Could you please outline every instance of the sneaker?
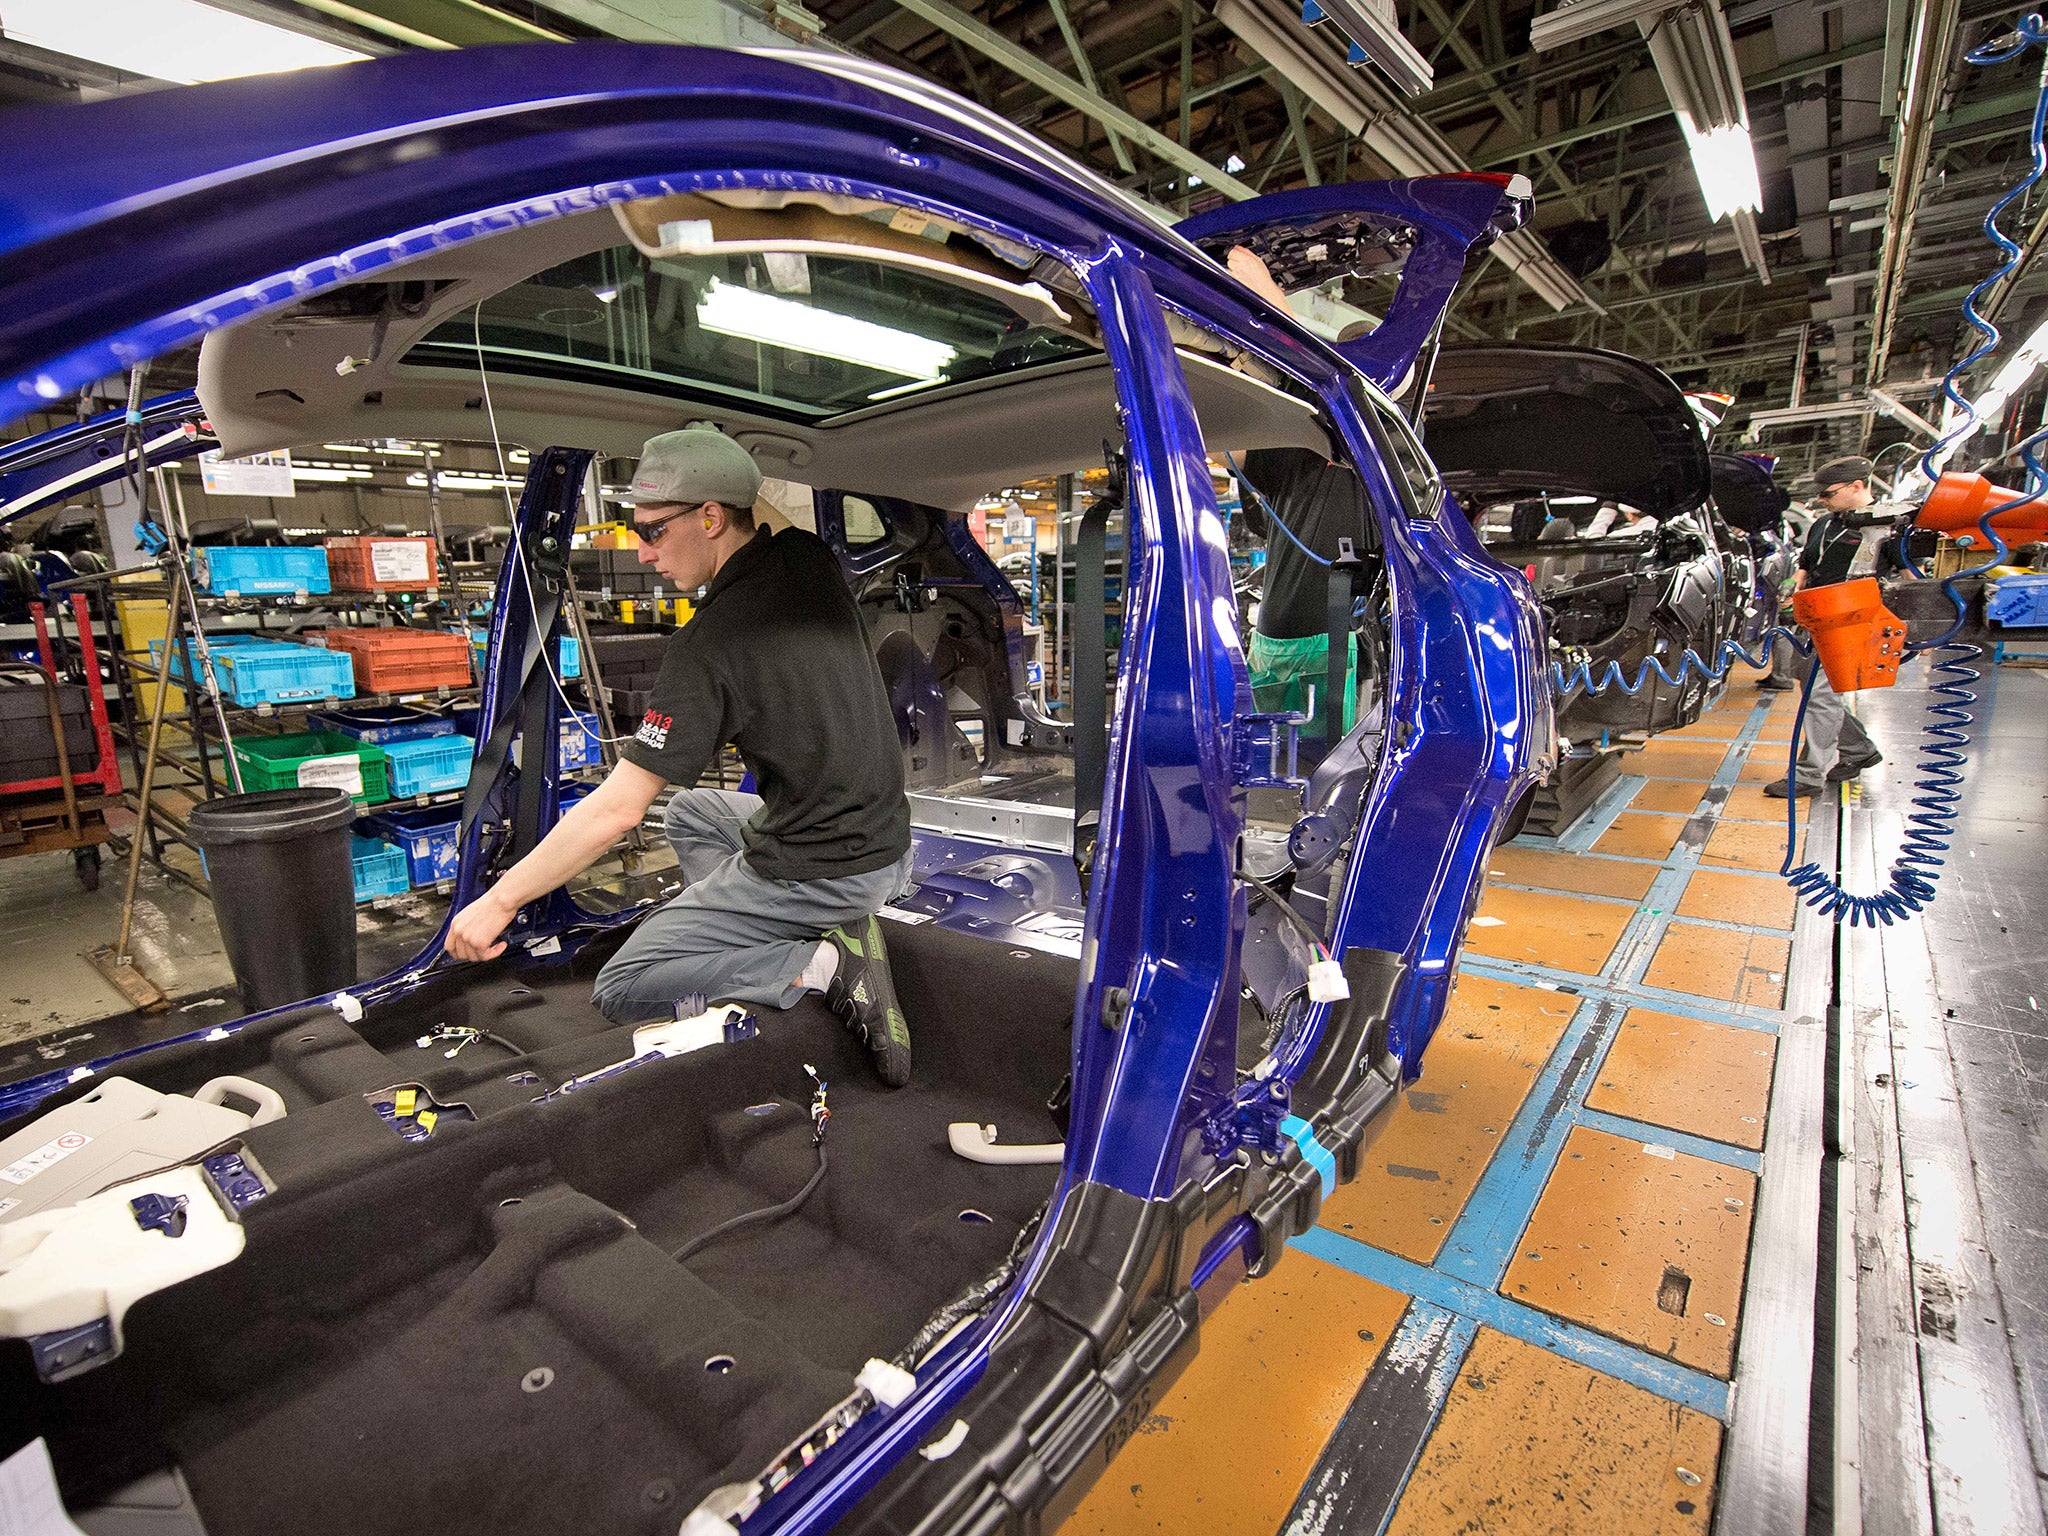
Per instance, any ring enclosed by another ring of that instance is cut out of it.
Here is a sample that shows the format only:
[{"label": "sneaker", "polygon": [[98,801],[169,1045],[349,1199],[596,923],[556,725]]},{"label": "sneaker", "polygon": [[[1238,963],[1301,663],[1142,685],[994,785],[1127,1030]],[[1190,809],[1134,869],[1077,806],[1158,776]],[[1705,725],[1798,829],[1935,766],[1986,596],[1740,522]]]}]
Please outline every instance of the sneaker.
[{"label": "sneaker", "polygon": [[891,978],[880,918],[872,915],[830,931],[823,937],[839,952],[839,964],[824,999],[851,1029],[862,1037],[884,1084],[897,1088],[907,1085],[911,1075],[911,1044],[906,1021]]},{"label": "sneaker", "polygon": [[1837,783],[1858,778],[1862,771],[1882,763],[1884,759],[1880,752],[1854,761],[1840,760],[1826,774],[1828,782]]},{"label": "sneaker", "polygon": [[1780,780],[1768,784],[1763,788],[1765,796],[1776,799],[1785,799],[1795,796],[1799,798],[1808,798],[1816,796],[1819,792],[1819,786],[1794,781],[1789,791],[1786,781]]},{"label": "sneaker", "polygon": [[1757,680],[1754,685],[1758,689],[1768,691],[1783,691],[1795,689],[1799,686],[1795,682],[1781,681],[1767,675]]}]

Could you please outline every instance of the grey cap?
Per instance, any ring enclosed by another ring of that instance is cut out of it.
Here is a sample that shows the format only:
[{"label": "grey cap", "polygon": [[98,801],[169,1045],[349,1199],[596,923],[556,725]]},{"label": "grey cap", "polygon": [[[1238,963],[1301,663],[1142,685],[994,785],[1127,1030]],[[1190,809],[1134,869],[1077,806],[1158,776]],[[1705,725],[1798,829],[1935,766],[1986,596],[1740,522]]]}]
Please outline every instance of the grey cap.
[{"label": "grey cap", "polygon": [[635,505],[678,503],[689,506],[714,501],[728,508],[751,509],[762,483],[762,473],[746,449],[723,433],[711,427],[691,427],[654,436],[646,442],[631,481],[628,499]]},{"label": "grey cap", "polygon": [[1825,463],[1815,470],[1813,477],[1817,491],[1824,492],[1834,486],[1859,481],[1870,483],[1874,467],[1869,459],[1859,456],[1846,456]]}]

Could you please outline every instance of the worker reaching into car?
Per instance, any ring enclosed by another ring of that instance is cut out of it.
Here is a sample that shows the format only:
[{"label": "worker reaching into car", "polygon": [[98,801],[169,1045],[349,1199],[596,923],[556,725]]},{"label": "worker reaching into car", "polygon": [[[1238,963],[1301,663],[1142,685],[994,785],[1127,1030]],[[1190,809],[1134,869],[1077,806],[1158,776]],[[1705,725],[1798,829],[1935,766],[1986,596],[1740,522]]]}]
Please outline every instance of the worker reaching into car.
[{"label": "worker reaching into car", "polygon": [[[1354,724],[1358,681],[1356,635],[1347,636],[1341,723],[1332,729],[1325,697],[1330,651],[1328,562],[1338,555],[1340,537],[1360,543],[1368,514],[1364,489],[1354,470],[1306,448],[1254,449],[1243,456],[1244,512],[1248,525],[1267,542],[1263,592],[1246,655],[1256,706],[1262,712],[1294,711],[1311,714],[1300,734],[1332,745]],[[1257,254],[1237,245],[1227,252],[1226,263],[1233,276],[1283,310],[1293,312],[1287,298]]]},{"label": "worker reaching into car", "polygon": [[[1874,469],[1868,459],[1853,456],[1832,460],[1815,471],[1816,501],[1823,514],[1810,527],[1799,561],[1794,590],[1840,583],[1873,572],[1883,576],[1899,569],[1877,520],[1852,516],[1874,503],[1869,483]],[[1799,757],[1795,776],[1766,785],[1764,793],[1773,798],[1806,797],[1818,794],[1825,784],[1856,778],[1865,769],[1883,762],[1882,753],[1828,682],[1825,670],[1815,665],[1806,709]]]},{"label": "worker reaching into car", "polygon": [[[762,478],[748,451],[713,427],[695,426],[648,440],[630,486],[642,562],[656,567],[670,589],[702,590],[693,619],[671,639],[645,715],[605,782],[566,814],[544,840],[453,919],[446,948],[461,960],[492,958],[517,911],[584,870],[641,820],[665,784],[679,784],[664,819],[686,885],[671,901],[648,915],[596,977],[594,1004],[617,1023],[693,1016],[714,999],[787,1007],[815,991],[863,1038],[883,1081],[899,1088],[910,1079],[911,1049],[876,912],[907,887],[912,862],[898,729],[850,592],[831,548],[809,531],[756,529],[752,510]],[[733,744],[759,784],[759,795],[695,786],[725,743]]]}]

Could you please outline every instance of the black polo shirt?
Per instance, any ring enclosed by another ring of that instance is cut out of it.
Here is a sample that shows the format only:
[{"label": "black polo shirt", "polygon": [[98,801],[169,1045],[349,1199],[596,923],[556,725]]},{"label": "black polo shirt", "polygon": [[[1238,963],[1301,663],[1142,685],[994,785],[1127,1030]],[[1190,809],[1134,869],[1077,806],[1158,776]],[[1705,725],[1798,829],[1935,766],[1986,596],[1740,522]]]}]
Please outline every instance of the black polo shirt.
[{"label": "black polo shirt", "polygon": [[[1244,476],[1309,550],[1329,561],[1339,555],[1339,538],[1352,538],[1356,552],[1364,553],[1365,502],[1362,484],[1349,466],[1329,462],[1322,454],[1297,447],[1249,451],[1243,458]],[[1299,550],[1285,531],[1271,529],[1257,497],[1247,491],[1240,500],[1248,525],[1266,541],[1267,555],[1257,629],[1271,639],[1300,639],[1328,633],[1329,571]]]},{"label": "black polo shirt", "polygon": [[[1807,587],[1837,584],[1848,581],[1850,569],[1863,542],[1864,529],[1846,525],[1839,514],[1830,514],[1816,520],[1809,528],[1799,561],[1799,568],[1807,573]],[[1875,574],[1883,578],[1901,569],[1890,539],[1878,551]]]},{"label": "black polo shirt", "polygon": [[620,748],[624,758],[679,785],[693,785],[729,741],[752,773],[765,805],[744,827],[745,857],[756,872],[769,879],[808,880],[872,872],[896,862],[911,846],[900,742],[885,687],[853,599],[832,550],[813,534],[794,528],[772,535],[764,528],[730,558],[705,590],[694,617],[671,640],[638,732]]}]

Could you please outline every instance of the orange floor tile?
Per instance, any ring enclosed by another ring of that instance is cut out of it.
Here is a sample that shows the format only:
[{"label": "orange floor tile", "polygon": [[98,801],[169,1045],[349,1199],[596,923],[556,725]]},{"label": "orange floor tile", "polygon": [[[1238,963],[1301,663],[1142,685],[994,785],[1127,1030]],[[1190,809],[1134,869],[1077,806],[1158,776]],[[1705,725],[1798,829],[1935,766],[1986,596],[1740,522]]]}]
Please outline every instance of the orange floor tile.
[{"label": "orange floor tile", "polygon": [[1133,1536],[1137,1533],[1266,1533],[1276,1531],[1318,1455],[1404,1311],[1407,1299],[1333,1265],[1293,1252],[1268,1277],[1234,1292],[1203,1326],[1200,1350],[1183,1375],[1165,1391],[1061,1530],[1064,1536]]},{"label": "orange floor tile", "polygon": [[1629,809],[1689,816],[1695,812],[1705,791],[1705,786],[1695,779],[1648,779],[1631,800]]},{"label": "orange floor tile", "polygon": [[1766,1032],[1636,1008],[1628,1011],[1586,1101],[1591,1108],[1754,1150],[1761,1150],[1775,1057],[1776,1038]]},{"label": "orange floor tile", "polygon": [[1680,915],[1791,930],[1798,901],[1790,886],[1776,875],[1703,868],[1694,871],[1675,911]]},{"label": "orange floor tile", "polygon": [[1639,900],[1646,895],[1659,871],[1653,865],[1592,858],[1507,845],[1495,849],[1489,860],[1489,874],[1507,882],[1550,889]]},{"label": "orange floor tile", "polygon": [[1731,1374],[1756,1179],[1750,1173],[1678,1152],[1580,1127],[1572,1130],[1500,1287],[1502,1294],[1725,1379]]},{"label": "orange floor tile", "polygon": [[1689,740],[1713,740],[1728,741],[1734,739],[1744,727],[1748,718],[1748,711],[1718,711],[1708,710],[1693,725],[1665,733],[1662,739]]},{"label": "orange floor tile", "polygon": [[1624,811],[1609,829],[1592,844],[1592,852],[1661,860],[1671,853],[1687,821],[1685,816]]},{"label": "orange floor tile", "polygon": [[[1785,821],[1786,801],[1765,796],[1762,785],[1738,782],[1731,790],[1721,815],[1727,819],[1770,822],[1782,826]],[[1799,804],[1799,820],[1804,821],[1812,802],[1803,799]]]},{"label": "orange floor tile", "polygon": [[1466,939],[1466,953],[1553,967],[1586,975],[1598,974],[1634,909],[1618,902],[1495,886],[1486,889]]},{"label": "orange floor tile", "polygon": [[1786,759],[1782,751],[1774,752],[1765,747],[1752,749],[1737,776],[1738,784],[1762,785],[1781,780],[1785,777]]},{"label": "orange floor tile", "polygon": [[1425,1263],[1433,1261],[1456,1218],[1574,1012],[1575,1001],[1545,989],[1520,986],[1469,974],[1461,977],[1446,1014],[1423,1057],[1421,1077],[1367,1133],[1356,1181],[1339,1187],[1323,1205],[1319,1223],[1376,1247]]},{"label": "orange floor tile", "polygon": [[1424,1448],[1389,1528],[1389,1536],[1475,1536],[1512,1532],[1516,1536],[1704,1536],[1710,1526],[1722,1429],[1713,1419],[1489,1329],[1481,1329],[1452,1387],[1439,1423]]},{"label": "orange floor tile", "polygon": [[1660,738],[1651,741],[1628,760],[1626,770],[1651,776],[1695,778],[1703,781],[1711,779],[1721,766],[1728,750],[1722,743],[1707,741],[1679,741]]},{"label": "orange floor tile", "polygon": [[1783,1006],[1790,941],[1683,922],[1672,922],[1643,978],[1647,985],[1755,1007],[1776,1008]]},{"label": "orange floor tile", "polygon": [[[1714,827],[1701,854],[1701,864],[1774,873],[1784,864],[1786,833],[1783,822],[1722,821]],[[1803,828],[1798,843],[1803,847]]]}]

